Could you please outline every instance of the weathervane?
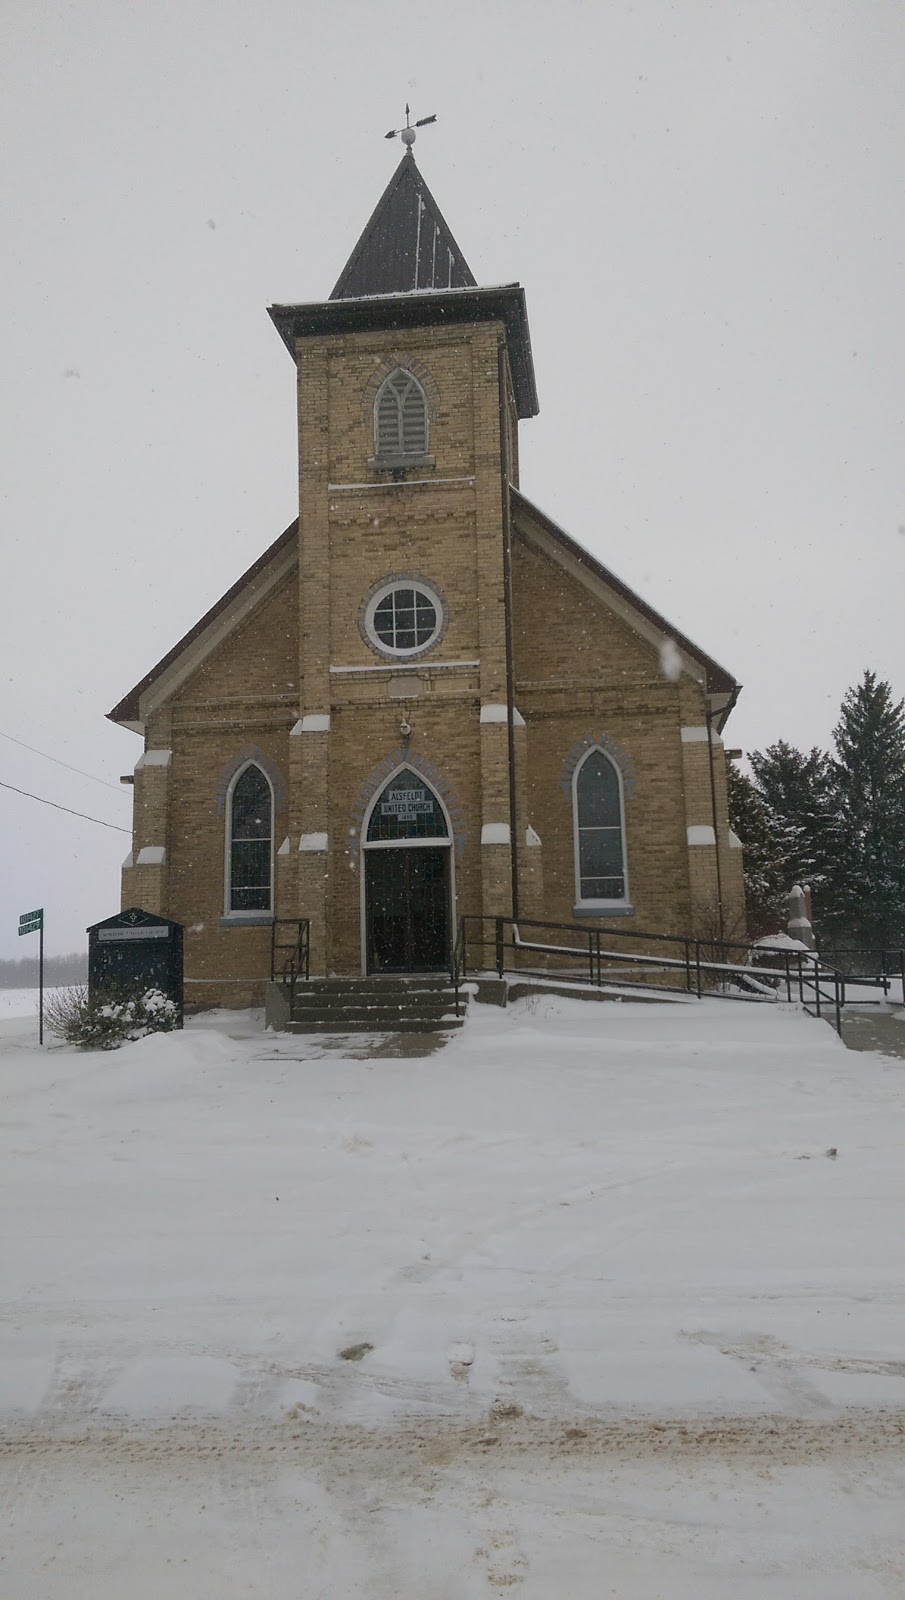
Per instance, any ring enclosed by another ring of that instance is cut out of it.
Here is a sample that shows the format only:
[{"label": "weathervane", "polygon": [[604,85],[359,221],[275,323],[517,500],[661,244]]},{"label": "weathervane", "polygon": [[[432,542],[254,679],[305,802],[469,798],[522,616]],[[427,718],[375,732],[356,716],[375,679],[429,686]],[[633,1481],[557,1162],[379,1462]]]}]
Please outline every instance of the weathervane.
[{"label": "weathervane", "polygon": [[437,118],[435,114],[422,118],[411,125],[410,118],[410,108],[406,103],[406,126],[401,129],[391,130],[385,134],[385,139],[392,139],[398,136],[407,147],[411,148],[415,142],[417,129],[436,122]]}]

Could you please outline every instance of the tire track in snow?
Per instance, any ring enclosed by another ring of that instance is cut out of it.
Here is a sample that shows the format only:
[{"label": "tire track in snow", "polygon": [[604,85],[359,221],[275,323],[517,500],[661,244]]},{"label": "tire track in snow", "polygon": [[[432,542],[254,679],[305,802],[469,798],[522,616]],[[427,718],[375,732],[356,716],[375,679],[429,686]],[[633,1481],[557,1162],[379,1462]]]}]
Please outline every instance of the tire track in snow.
[{"label": "tire track in snow", "polygon": [[787,1464],[856,1453],[871,1457],[901,1452],[905,1443],[905,1408],[850,1408],[832,1418],[803,1418],[778,1414],[716,1415],[693,1418],[636,1414],[548,1418],[486,1410],[478,1420],[448,1414],[404,1420],[385,1428],[290,1417],[244,1424],[226,1416],[201,1420],[184,1415],[160,1424],[116,1422],[109,1417],[88,1418],[78,1433],[66,1436],[32,1418],[10,1424],[0,1444],[0,1457],[6,1461],[26,1457],[92,1455],[109,1459],[158,1460],[180,1453],[205,1457],[267,1452],[304,1463],[356,1461],[363,1464],[394,1460],[418,1466],[437,1458],[481,1461],[492,1447],[505,1453],[571,1457],[643,1459],[654,1457],[677,1460],[696,1457],[770,1459]]},{"label": "tire track in snow", "polygon": [[772,1335],[754,1331],[740,1331],[736,1336],[702,1330],[680,1332],[679,1337],[690,1343],[708,1346],[755,1374],[766,1390],[784,1406],[793,1406],[800,1415],[837,1415],[840,1409],[838,1403],[822,1392],[812,1375],[814,1370],[859,1375],[905,1378],[905,1361],[867,1358],[843,1354],[808,1352],[798,1350]]}]

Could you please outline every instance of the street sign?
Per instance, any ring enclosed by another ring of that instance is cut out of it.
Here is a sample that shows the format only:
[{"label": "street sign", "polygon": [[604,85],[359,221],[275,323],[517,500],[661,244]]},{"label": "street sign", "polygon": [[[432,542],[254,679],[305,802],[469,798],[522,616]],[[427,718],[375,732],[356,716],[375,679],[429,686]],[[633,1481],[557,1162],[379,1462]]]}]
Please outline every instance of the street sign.
[{"label": "street sign", "polygon": [[35,932],[40,933],[39,958],[39,1006],[38,1010],[39,1024],[39,1044],[43,1046],[43,1002],[44,980],[44,936],[43,907],[19,916],[18,932],[19,936]]}]

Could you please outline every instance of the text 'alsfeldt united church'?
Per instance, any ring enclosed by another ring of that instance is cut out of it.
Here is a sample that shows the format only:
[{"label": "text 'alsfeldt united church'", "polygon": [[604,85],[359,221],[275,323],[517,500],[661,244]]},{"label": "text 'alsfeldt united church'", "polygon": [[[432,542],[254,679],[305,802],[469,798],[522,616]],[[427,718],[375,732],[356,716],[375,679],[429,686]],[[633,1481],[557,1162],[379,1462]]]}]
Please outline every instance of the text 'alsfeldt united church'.
[{"label": "text 'alsfeldt united church'", "polygon": [[196,998],[243,1005],[258,998],[270,973],[272,919],[309,918],[312,975],[443,969],[461,915],[519,916],[667,933],[713,932],[716,906],[736,936],[744,917],[741,851],[728,826],[723,724],[739,693],[735,680],[520,493],[518,423],[538,411],[524,291],[518,284],[479,288],[408,149],[327,301],[271,307],[270,316],[298,369],[299,517],[109,715],[145,737],[134,780],[133,848],[123,867],[123,901],[185,924],[186,973]]}]

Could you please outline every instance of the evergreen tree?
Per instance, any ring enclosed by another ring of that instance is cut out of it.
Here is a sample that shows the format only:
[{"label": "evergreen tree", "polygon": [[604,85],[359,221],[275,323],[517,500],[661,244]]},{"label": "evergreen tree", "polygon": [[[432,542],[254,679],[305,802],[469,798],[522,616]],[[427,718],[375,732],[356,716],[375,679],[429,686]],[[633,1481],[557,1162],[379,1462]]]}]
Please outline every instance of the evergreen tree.
[{"label": "evergreen tree", "polygon": [[742,843],[748,935],[753,939],[783,930],[787,916],[785,901],[790,883],[787,879],[787,869],[764,801],[754,781],[729,762],[728,767],[728,796],[730,825]]},{"label": "evergreen tree", "polygon": [[752,752],[750,758],[757,794],[764,808],[777,865],[786,893],[796,883],[809,885],[817,894],[828,877],[835,826],[832,769],[828,756],[815,747],[805,754],[781,739],[763,752]]},{"label": "evergreen tree", "polygon": [[832,852],[831,897],[827,909],[831,932],[838,944],[845,940],[873,949],[900,947],[905,940],[905,702],[894,703],[890,686],[867,670],[860,684],[845,694],[839,722],[834,731],[835,755],[831,767],[837,822]]}]

